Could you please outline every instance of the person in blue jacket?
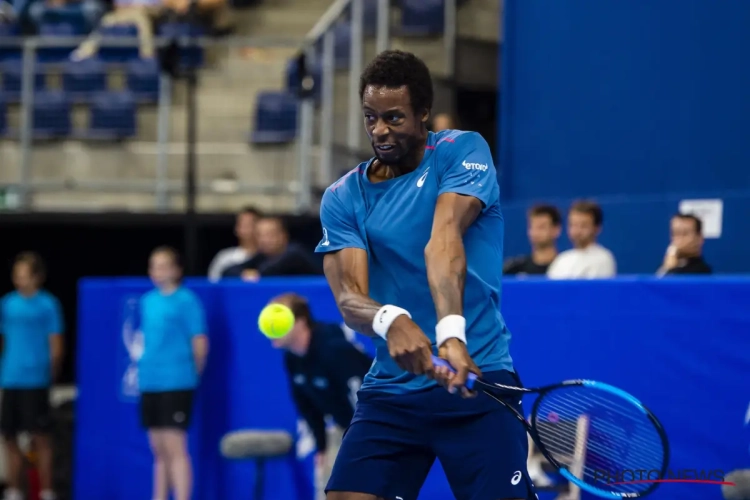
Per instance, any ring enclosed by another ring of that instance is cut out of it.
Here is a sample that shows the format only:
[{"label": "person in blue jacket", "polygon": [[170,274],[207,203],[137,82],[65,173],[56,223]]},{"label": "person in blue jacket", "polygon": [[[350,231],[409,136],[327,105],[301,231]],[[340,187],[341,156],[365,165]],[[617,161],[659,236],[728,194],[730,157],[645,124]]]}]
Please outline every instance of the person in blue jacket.
[{"label": "person in blue jacket", "polygon": [[174,500],[190,500],[192,493],[192,470],[187,441],[187,432],[191,419],[194,392],[206,362],[208,347],[204,309],[196,295],[181,284],[182,271],[179,254],[173,249],[165,246],[156,248],[149,258],[149,276],[156,287],[141,297],[141,328],[144,350],[138,362],[141,418],[142,424],[147,430],[150,444],[154,457],[153,500],[167,500],[171,489]]},{"label": "person in blue jacket", "polygon": [[0,330],[2,334],[3,348],[0,370],[0,384],[3,390],[2,401],[0,408],[0,429],[3,434],[8,467],[7,484],[4,499],[9,500],[22,500],[23,496],[20,488],[23,457],[17,441],[18,434],[24,432],[31,433],[33,447],[38,456],[38,467],[41,490],[40,495],[41,500],[55,500],[55,495],[52,488],[52,449],[49,436],[52,423],[50,400],[50,388],[60,369],[63,356],[63,322],[60,304],[54,296],[42,288],[45,277],[45,266],[40,256],[33,252],[23,252],[16,257],[12,272],[12,280],[16,290],[0,298]]}]

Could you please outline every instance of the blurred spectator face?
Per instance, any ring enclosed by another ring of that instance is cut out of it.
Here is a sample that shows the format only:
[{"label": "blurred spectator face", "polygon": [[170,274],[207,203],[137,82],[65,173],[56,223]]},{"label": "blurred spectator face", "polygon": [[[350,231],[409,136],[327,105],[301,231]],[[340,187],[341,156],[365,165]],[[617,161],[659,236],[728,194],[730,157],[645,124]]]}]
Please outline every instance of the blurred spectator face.
[{"label": "blurred spectator face", "polygon": [[[293,352],[298,352],[300,347],[306,334],[309,333],[309,327],[306,319],[297,317],[295,321],[293,328],[288,334],[281,338],[271,340],[272,346],[277,349],[289,350]],[[290,301],[283,298],[279,298],[270,302],[281,304],[291,308],[293,305]]]},{"label": "blurred spectator face", "polygon": [[244,212],[237,215],[235,227],[235,234],[241,244],[246,243],[253,243],[255,238],[256,215],[250,213]]},{"label": "blurred spectator face", "polygon": [[433,132],[439,132],[443,130],[452,129],[456,128],[452,119],[449,114],[442,113],[435,116],[433,120]]},{"label": "blurred spectator face", "polygon": [[277,256],[283,254],[286,250],[288,243],[288,237],[280,221],[274,218],[268,218],[259,220],[256,226],[256,234],[258,249],[261,253],[267,256]]},{"label": "blurred spectator face", "polygon": [[704,239],[698,231],[696,222],[690,218],[673,217],[671,221],[671,243],[676,250],[678,257],[689,257],[700,256],[702,252],[702,247]]},{"label": "blurred spectator face", "polygon": [[568,220],[568,237],[575,248],[585,248],[595,241],[600,229],[595,224],[593,216],[588,213],[573,210],[569,213]]},{"label": "blurred spectator face", "polygon": [[32,293],[38,289],[40,285],[40,277],[34,274],[31,264],[27,262],[17,262],[14,266],[12,272],[12,280],[15,287],[20,293],[25,294]]},{"label": "blurred spectator face", "polygon": [[557,238],[559,238],[561,230],[560,226],[555,226],[550,216],[546,214],[540,214],[538,215],[531,215],[528,220],[527,234],[532,247],[535,248],[547,248],[554,245]]},{"label": "blurred spectator face", "polygon": [[167,252],[156,252],[149,258],[149,276],[155,286],[160,287],[175,284],[180,278],[181,274],[181,270],[175,261],[174,256]]}]

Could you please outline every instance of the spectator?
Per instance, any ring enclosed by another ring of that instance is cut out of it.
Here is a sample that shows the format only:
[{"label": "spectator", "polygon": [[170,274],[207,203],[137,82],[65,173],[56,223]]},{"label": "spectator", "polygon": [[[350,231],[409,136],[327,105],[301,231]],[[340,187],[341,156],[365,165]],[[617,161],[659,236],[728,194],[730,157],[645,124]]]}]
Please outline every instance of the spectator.
[{"label": "spectator", "polygon": [[616,273],[616,265],[614,257],[610,251],[597,243],[597,238],[601,231],[603,222],[603,212],[599,205],[591,201],[577,201],[572,204],[568,216],[568,236],[574,248],[560,253],[551,264],[547,274],[550,279],[588,279],[613,277]]},{"label": "spectator", "polygon": [[[339,448],[343,434],[353,417],[359,388],[372,363],[372,359],[349,342],[341,326],[334,323],[323,323],[315,321],[305,298],[291,292],[272,299],[270,303],[279,303],[290,307],[295,317],[294,327],[286,336],[272,341],[274,347],[285,350],[284,363],[290,385],[291,394],[299,415],[305,420],[313,435],[316,442],[315,469],[316,483],[316,500],[325,500],[324,490]],[[326,418],[329,414],[335,424],[334,428],[326,433]]]},{"label": "spectator", "polygon": [[227,0],[163,0],[167,13],[168,18],[173,21],[180,22],[192,22],[197,21],[198,24],[206,28],[212,36],[220,36],[228,34],[233,31],[231,24],[232,15]]},{"label": "spectator", "polygon": [[450,114],[446,113],[441,113],[436,115],[433,119],[432,124],[432,131],[436,133],[444,130],[453,129],[457,128],[456,122]]},{"label": "spectator", "polygon": [[208,274],[209,280],[215,282],[219,280],[227,269],[238,264],[247,262],[257,256],[257,245],[255,231],[257,221],[262,215],[258,209],[249,206],[242,209],[236,216],[234,232],[238,240],[239,245],[221,250],[214,258],[210,264]]},{"label": "spectator", "polygon": [[23,11],[27,9],[29,18],[38,31],[42,23],[49,23],[76,21],[82,24],[87,32],[91,31],[98,23],[105,9],[102,3],[97,0],[31,0],[24,5],[19,6],[19,10]]},{"label": "spectator", "polygon": [[311,255],[299,246],[289,242],[289,234],[282,220],[276,217],[265,217],[258,221],[256,228],[256,233],[258,248],[262,258],[254,258],[244,263],[229,268],[223,273],[223,277],[241,277],[248,280],[271,276],[305,276],[322,274],[320,267],[313,259]]},{"label": "spectator", "polygon": [[24,252],[17,257],[13,266],[12,278],[16,291],[8,294],[0,300],[0,325],[3,341],[3,347],[0,379],[3,391],[0,413],[0,427],[3,435],[8,467],[5,500],[22,500],[21,477],[24,460],[17,438],[21,432],[30,432],[39,462],[40,500],[52,500],[56,498],[52,488],[52,465],[53,457],[50,436],[52,421],[50,402],[50,388],[60,369],[63,355],[63,323],[60,305],[56,298],[41,288],[45,278],[45,269],[41,258],[33,252]]},{"label": "spectator", "polygon": [[678,214],[672,217],[670,224],[670,244],[665,254],[664,261],[657,274],[662,275],[693,274],[712,274],[712,268],[703,260],[702,251],[704,242],[701,219],[691,214]]},{"label": "spectator", "polygon": [[528,228],[527,232],[532,251],[530,255],[516,257],[506,260],[503,272],[507,275],[545,275],[549,267],[558,254],[557,241],[561,232],[561,216],[557,208],[551,205],[536,205],[529,210],[528,217]]}]

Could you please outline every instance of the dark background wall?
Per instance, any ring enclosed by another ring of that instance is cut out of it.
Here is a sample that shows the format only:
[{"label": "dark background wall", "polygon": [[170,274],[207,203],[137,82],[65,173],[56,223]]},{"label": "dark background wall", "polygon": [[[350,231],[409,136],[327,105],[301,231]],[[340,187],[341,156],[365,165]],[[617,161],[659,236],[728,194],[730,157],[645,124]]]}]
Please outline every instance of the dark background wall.
[{"label": "dark background wall", "polygon": [[[179,215],[136,214],[78,215],[37,213],[39,214],[0,215],[0,295],[12,290],[10,274],[13,259],[19,251],[32,250],[41,254],[48,266],[47,289],[58,297],[62,304],[66,329],[66,359],[61,382],[74,381],[74,362],[77,316],[77,281],[83,277],[146,276],[148,256],[154,247],[167,244],[183,252],[183,217]],[[198,238],[199,242],[198,267],[199,275],[205,275],[212,257],[220,250],[237,244],[233,235],[234,215],[199,216]],[[312,250],[320,238],[320,225],[317,218],[287,217],[286,221],[293,240]]]}]

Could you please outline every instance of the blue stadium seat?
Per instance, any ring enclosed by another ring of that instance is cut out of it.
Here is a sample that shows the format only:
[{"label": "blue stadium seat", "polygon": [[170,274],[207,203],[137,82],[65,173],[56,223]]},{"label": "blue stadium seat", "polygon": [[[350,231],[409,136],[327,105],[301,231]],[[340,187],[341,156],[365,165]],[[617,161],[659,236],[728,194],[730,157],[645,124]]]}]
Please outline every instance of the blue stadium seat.
[{"label": "blue stadium seat", "polygon": [[[364,0],[364,34],[367,36],[374,36],[377,31],[377,8],[378,0]],[[351,4],[349,4],[344,12],[347,19],[351,19]]]},{"label": "blue stadium seat", "polygon": [[[189,37],[196,38],[203,36],[205,34],[203,29],[199,26],[186,23],[166,23],[160,26],[159,32],[159,36],[168,39],[184,39]],[[181,63],[182,67],[198,67],[203,65],[204,61],[204,52],[202,47],[197,47],[182,48]]]},{"label": "blue stadium seat", "polygon": [[[331,28],[334,34],[334,63],[337,70],[347,69],[349,65],[349,61],[351,37],[351,27],[348,22],[340,21]],[[319,57],[322,57],[323,43],[323,37],[321,37],[316,44],[316,51]]]},{"label": "blue stadium seat", "polygon": [[122,139],[134,136],[136,132],[137,122],[137,109],[135,99],[131,92],[103,92],[95,96],[92,101],[89,128],[86,135],[93,139]]},{"label": "blue stadium seat", "polygon": [[[20,43],[21,39],[19,35],[20,31],[18,25],[13,23],[0,23],[0,38],[6,38],[10,40],[16,40]],[[6,45],[0,46],[0,61],[4,61],[10,59],[17,59],[21,57],[21,48],[20,44],[16,46],[17,45]]]},{"label": "blue stadium seat", "polygon": [[62,76],[63,88],[74,101],[81,102],[86,102],[96,93],[106,90],[107,84],[107,78],[104,65],[100,60],[93,58],[88,58],[80,61],[70,61],[65,64]]},{"label": "blue stadium seat", "polygon": [[257,100],[253,130],[250,137],[250,142],[256,144],[264,144],[285,143],[293,141],[296,135],[298,103],[294,95],[287,92],[270,91],[259,93]]},{"label": "blue stadium seat", "polygon": [[159,93],[159,67],[157,61],[152,59],[148,60],[137,59],[129,62],[126,69],[127,77],[127,87],[139,102],[153,102],[157,101]]},{"label": "blue stadium seat", "polygon": [[[23,67],[22,60],[12,59],[0,63],[0,77],[2,80],[2,87],[0,92],[8,102],[12,102],[19,101],[22,89],[22,81]],[[35,90],[44,90],[46,79],[44,74],[40,70],[39,66],[35,64],[35,73],[34,84]]]},{"label": "blue stadium seat", "polygon": [[[289,60],[286,70],[286,83],[287,90],[291,93],[296,94],[300,89],[298,58],[296,57]],[[316,100],[320,98],[321,92],[321,84],[322,68],[320,64],[316,64],[311,68],[309,69],[316,83],[315,92],[314,96]]]},{"label": "blue stadium seat", "polygon": [[36,93],[34,97],[33,116],[33,133],[36,138],[60,138],[67,137],[71,132],[71,104],[66,94],[61,91],[41,91]]},{"label": "blue stadium seat", "polygon": [[[77,30],[75,26],[69,23],[47,23],[41,25],[39,29],[39,35],[44,38],[51,39],[58,37],[72,37],[80,34]],[[38,58],[40,62],[50,63],[51,62],[59,62],[67,59],[70,54],[76,47],[72,45],[61,44],[60,46],[49,46],[43,47],[38,50]]]},{"label": "blue stadium seat", "polygon": [[[139,58],[139,54],[137,32],[137,27],[134,25],[126,25],[122,25],[106,26],[99,28],[98,32],[102,36],[102,40],[99,51],[99,56],[101,60],[107,63],[122,63]],[[129,39],[132,40],[132,46],[107,46],[107,38]]]},{"label": "blue stadium seat", "polygon": [[6,103],[2,95],[0,95],[0,137],[6,135],[7,131],[7,120],[6,116],[7,108]]},{"label": "blue stadium seat", "polygon": [[402,4],[401,34],[409,36],[425,36],[442,34],[444,30],[444,0],[401,0]]}]

